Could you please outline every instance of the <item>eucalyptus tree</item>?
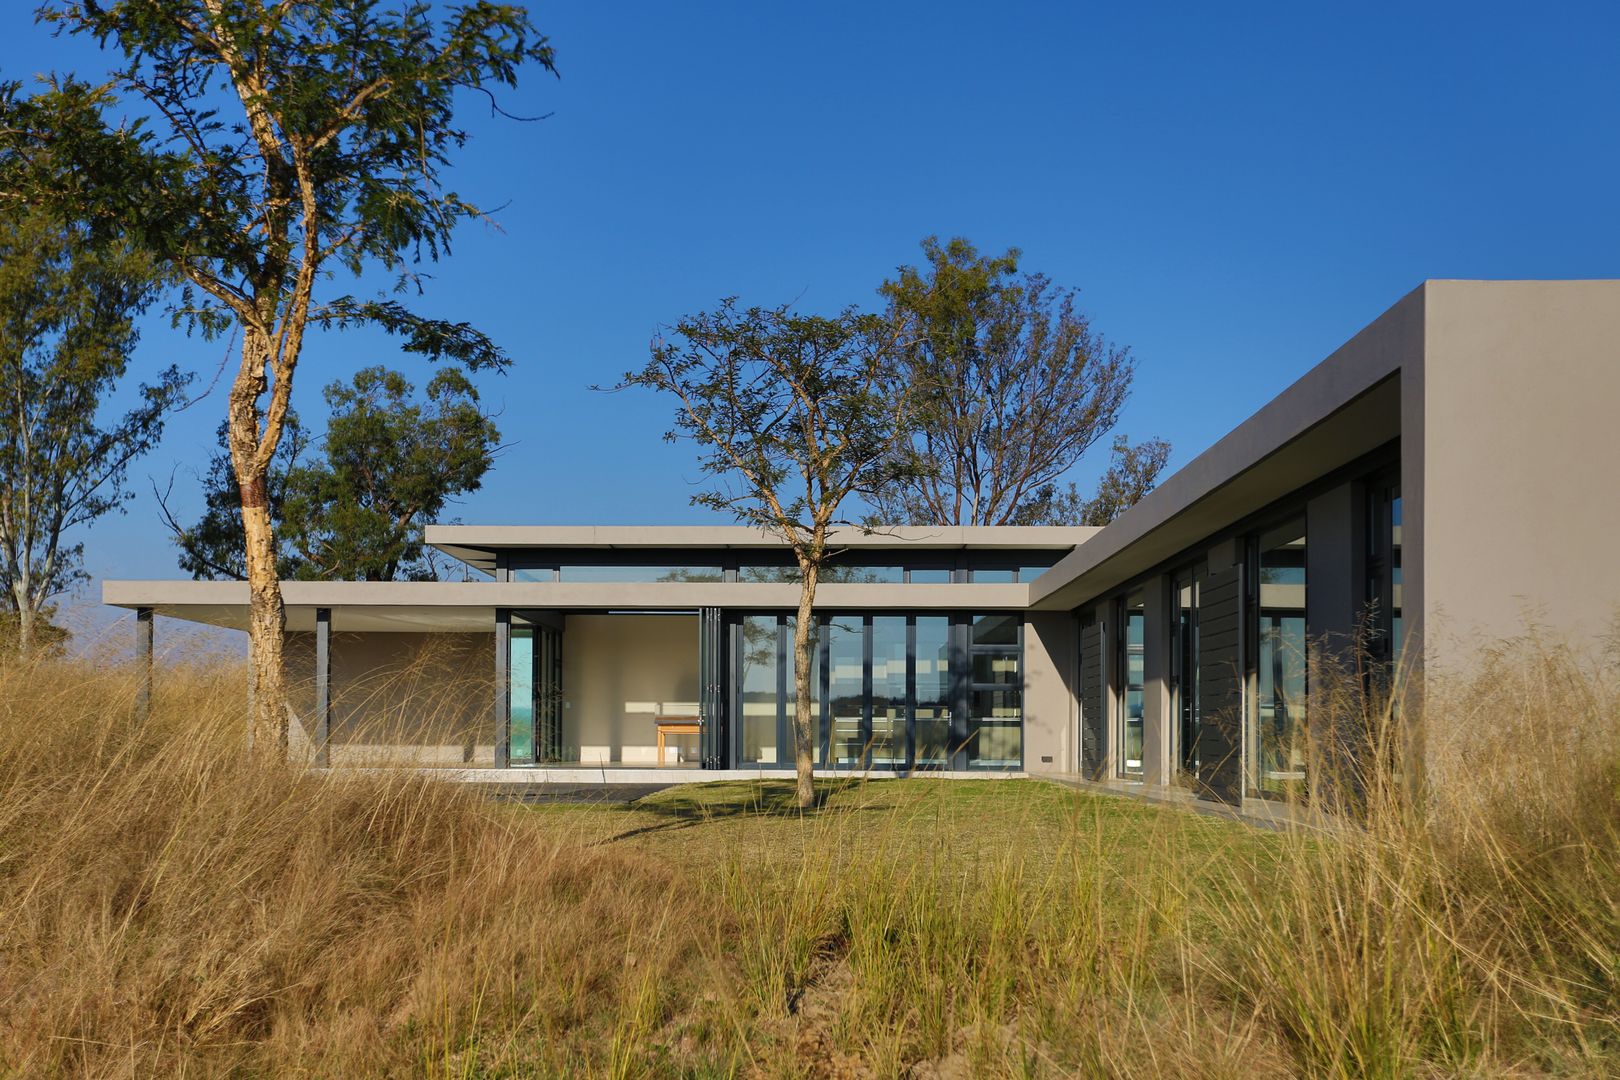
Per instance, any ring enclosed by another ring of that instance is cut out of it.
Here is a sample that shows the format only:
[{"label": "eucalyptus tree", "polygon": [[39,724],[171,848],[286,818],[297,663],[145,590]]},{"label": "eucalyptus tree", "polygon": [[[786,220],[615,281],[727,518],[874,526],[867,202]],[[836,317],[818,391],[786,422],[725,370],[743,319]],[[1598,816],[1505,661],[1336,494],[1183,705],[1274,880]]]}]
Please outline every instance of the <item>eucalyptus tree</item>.
[{"label": "eucalyptus tree", "polygon": [[1054,286],[1044,274],[1020,272],[1018,249],[984,257],[967,239],[924,239],[925,267],[904,266],[879,288],[894,320],[906,328],[908,344],[902,358],[916,396],[910,436],[902,451],[914,462],[905,479],[878,494],[873,520],[922,525],[1005,525],[1028,519],[1051,499],[1056,482],[1114,427],[1131,390],[1136,365],[1128,350],[1104,340],[1077,305],[1075,291]]},{"label": "eucalyptus tree", "polygon": [[[188,284],[180,311],[208,332],[230,330],[239,337],[240,358],[227,398],[228,452],[240,495],[253,674],[253,745],[278,755],[285,746],[284,610],[276,569],[277,548],[267,483],[288,415],[303,346],[309,330],[370,324],[402,337],[405,350],[478,368],[504,366],[509,359],[492,340],[465,322],[423,317],[397,298],[420,282],[416,267],[447,252],[454,227],[482,212],[445,184],[445,172],[469,135],[456,112],[467,92],[493,98],[531,66],[554,71],[554,50],[522,6],[487,2],[441,5],[409,0],[53,0],[41,16],[62,31],[95,39],[118,57],[108,89],[70,82],[58,85],[55,114],[84,123],[40,125],[21,134],[73,166],[59,196],[80,217],[121,222],[155,258],[179,272]],[[332,278],[370,271],[391,274],[396,288],[368,298],[334,294]],[[99,119],[114,92],[138,99],[147,117],[112,129]]]},{"label": "eucalyptus tree", "polygon": [[137,389],[133,408],[115,418],[103,418],[107,400],[123,379],[138,336],[135,318],[152,302],[161,278],[149,261],[119,241],[98,242],[83,228],[62,226],[46,215],[10,205],[0,209],[0,582],[5,644],[27,655],[41,639],[61,636],[47,622],[56,598],[82,578],[82,542],[72,542],[70,533],[120,509],[131,493],[124,486],[130,463],[158,443],[168,411],[180,404],[187,378],[172,366],[154,384]]},{"label": "eucalyptus tree", "polygon": [[646,367],[626,375],[616,388],[645,387],[675,398],[676,416],[667,440],[690,440],[698,446],[700,469],[714,484],[691,499],[782,538],[796,558],[800,593],[794,632],[794,724],[798,806],[814,805],[811,672],[816,636],[814,605],[817,587],[829,558],[837,553],[837,528],[866,529],[841,515],[851,497],[868,497],[902,480],[910,463],[895,451],[907,434],[911,394],[896,362],[903,343],[897,328],[886,318],[849,309],[831,317],[798,314],[785,307],[740,309],[728,298],[716,310],[685,317],[654,344]]},{"label": "eucalyptus tree", "polygon": [[[425,525],[437,519],[450,501],[478,489],[498,449],[499,433],[464,373],[452,368],[438,372],[420,397],[403,374],[378,366],[360,370],[350,382],[333,382],[323,392],[331,414],[324,435],[315,441],[291,413],[266,484],[277,527],[277,570],[279,577],[303,580],[433,580],[439,572],[423,539]],[[160,499],[179,551],[180,567],[200,579],[246,579],[238,495],[226,434],[221,430],[222,452],[215,456],[204,482],[205,509],[192,526],[182,526]]]}]

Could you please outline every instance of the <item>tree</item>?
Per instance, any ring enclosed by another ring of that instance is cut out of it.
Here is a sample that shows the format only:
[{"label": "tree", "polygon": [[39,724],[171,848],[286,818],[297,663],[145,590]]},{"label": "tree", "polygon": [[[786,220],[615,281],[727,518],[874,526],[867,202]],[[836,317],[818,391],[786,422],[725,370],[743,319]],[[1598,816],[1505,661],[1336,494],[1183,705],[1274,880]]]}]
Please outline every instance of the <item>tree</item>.
[{"label": "tree", "polygon": [[[427,385],[423,401],[413,399],[414,387],[403,375],[379,366],[359,371],[349,386],[335,381],[324,390],[331,413],[319,461],[300,460],[306,435],[290,413],[287,432],[269,475],[268,495],[278,530],[277,566],[280,577],[307,580],[432,580],[438,575],[423,541],[423,526],[436,519],[450,500],[477,489],[490,466],[500,437],[493,421],[481,411],[475,389],[460,371],[446,368]],[[227,447],[214,460],[206,482],[205,511],[197,525],[183,529],[163,507],[180,552],[180,566],[200,579],[245,578],[238,496]]]},{"label": "tree", "polygon": [[700,468],[716,483],[691,500],[778,535],[789,545],[797,563],[800,592],[794,638],[797,797],[800,808],[813,806],[811,682],[816,588],[825,564],[835,553],[835,528],[854,525],[838,516],[846,498],[868,496],[901,480],[908,463],[896,450],[907,430],[910,391],[897,376],[900,338],[889,320],[849,309],[832,318],[797,314],[786,308],[739,310],[730,298],[713,311],[686,317],[673,327],[671,339],[657,341],[643,370],[627,374],[616,388],[641,387],[672,395],[678,402],[675,422],[666,439],[690,439],[700,447]]},{"label": "tree", "polygon": [[241,496],[253,685],[253,745],[272,756],[284,753],[287,731],[283,662],[284,616],[268,487],[306,334],[312,328],[373,324],[404,337],[407,351],[481,367],[504,367],[508,357],[469,324],[421,317],[390,296],[317,298],[333,274],[377,268],[396,274],[398,290],[420,283],[411,265],[447,252],[454,226],[481,211],[444,185],[443,172],[468,135],[454,120],[458,92],[516,86],[520,70],[532,63],[553,71],[553,50],[522,7],[479,0],[442,9],[423,0],[388,5],[372,0],[55,0],[42,15],[64,31],[90,36],[122,55],[111,85],[138,97],[155,119],[157,133],[138,121],[113,130],[90,122],[110,102],[109,92],[69,82],[35,111],[73,124],[12,122],[12,131],[74,165],[56,198],[84,217],[122,222],[158,260],[182,273],[190,285],[182,310],[206,331],[234,326],[241,339],[240,362],[228,395],[228,441],[232,468]]},{"label": "tree", "polygon": [[1064,490],[1054,483],[1046,485],[1022,504],[1012,523],[1019,525],[1107,525],[1153,490],[1171,452],[1170,444],[1160,438],[1133,445],[1122,434],[1114,439],[1109,467],[1100,479],[1095,493],[1089,497],[1081,495],[1076,484],[1070,482]]},{"label": "tree", "polygon": [[0,582],[5,589],[0,621],[5,646],[26,655],[39,643],[61,640],[62,632],[49,624],[54,599],[82,578],[82,543],[68,543],[67,534],[121,508],[130,493],[123,488],[129,463],[157,444],[167,412],[178,405],[189,377],[170,366],[154,385],[140,387],[135,408],[108,423],[97,420],[107,396],[121,381],[138,338],[134,320],[154,298],[161,281],[152,264],[120,242],[97,243],[83,228],[63,227],[42,213],[18,210],[15,204],[0,211]]},{"label": "tree", "polygon": [[905,453],[913,460],[907,479],[880,493],[874,501],[875,521],[934,525],[1003,525],[1030,515],[1027,505],[1080,459],[1114,425],[1131,389],[1135,365],[1127,350],[1105,342],[1075,305],[1076,292],[1054,287],[1044,275],[1019,272],[1019,250],[987,258],[965,239],[940,240],[931,236],[922,242],[927,267],[904,267],[878,290],[888,301],[892,318],[905,328],[909,346],[902,356],[917,397]]}]

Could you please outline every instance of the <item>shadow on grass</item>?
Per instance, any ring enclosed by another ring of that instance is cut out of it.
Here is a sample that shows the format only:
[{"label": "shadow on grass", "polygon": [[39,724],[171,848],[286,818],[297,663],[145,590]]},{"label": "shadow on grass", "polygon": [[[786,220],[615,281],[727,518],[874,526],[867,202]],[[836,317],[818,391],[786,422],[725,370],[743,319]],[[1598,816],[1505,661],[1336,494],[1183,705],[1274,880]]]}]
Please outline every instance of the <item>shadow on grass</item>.
[{"label": "shadow on grass", "polygon": [[622,810],[659,816],[665,820],[631,829],[597,841],[596,845],[605,845],[654,833],[692,828],[700,825],[744,818],[783,818],[817,816],[832,813],[844,814],[888,808],[870,803],[830,805],[835,797],[864,785],[866,781],[853,778],[815,781],[815,804],[805,810],[797,806],[795,782],[788,780],[730,782],[698,786],[677,792],[666,791],[626,804]]}]

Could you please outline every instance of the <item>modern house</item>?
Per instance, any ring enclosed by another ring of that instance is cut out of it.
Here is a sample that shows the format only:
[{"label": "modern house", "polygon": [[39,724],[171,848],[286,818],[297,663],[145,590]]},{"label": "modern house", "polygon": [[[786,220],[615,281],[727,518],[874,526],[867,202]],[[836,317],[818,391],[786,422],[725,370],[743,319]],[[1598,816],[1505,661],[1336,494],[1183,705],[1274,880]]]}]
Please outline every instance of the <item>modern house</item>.
[{"label": "modern house", "polygon": [[[1521,633],[1529,621],[1576,639],[1603,635],[1620,612],[1620,282],[1426,282],[1110,525],[1095,528],[906,528],[843,536],[836,569],[817,594],[821,626],[814,683],[818,768],[831,771],[1079,774],[1154,787],[1184,783],[1208,798],[1233,803],[1307,786],[1312,652],[1359,640],[1383,664],[1402,656],[1413,673],[1465,667],[1481,643]],[[303,693],[295,710],[314,749],[335,761],[392,759],[469,768],[489,777],[554,776],[553,769],[707,769],[721,777],[791,769],[793,569],[781,542],[746,527],[440,527],[426,537],[482,580],[425,583],[285,582],[289,631]],[[152,614],[242,628],[248,595],[242,583],[107,581],[104,602],[137,610],[148,650]]]}]

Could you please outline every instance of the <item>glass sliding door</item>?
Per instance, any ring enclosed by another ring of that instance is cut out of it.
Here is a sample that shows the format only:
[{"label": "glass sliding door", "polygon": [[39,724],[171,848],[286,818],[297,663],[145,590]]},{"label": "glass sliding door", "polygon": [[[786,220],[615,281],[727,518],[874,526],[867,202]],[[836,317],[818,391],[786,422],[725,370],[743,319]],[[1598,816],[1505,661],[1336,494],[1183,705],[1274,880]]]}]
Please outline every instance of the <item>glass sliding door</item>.
[{"label": "glass sliding door", "polygon": [[868,759],[872,768],[903,768],[907,762],[906,722],[908,713],[908,619],[904,616],[877,615],[870,618],[870,685]]},{"label": "glass sliding door", "polygon": [[823,630],[827,643],[827,685],[826,698],[830,720],[831,762],[838,767],[860,767],[865,751],[865,629],[862,618],[856,617],[833,618]]},{"label": "glass sliding door", "polygon": [[1257,589],[1255,671],[1256,704],[1251,716],[1251,733],[1247,742],[1250,792],[1267,798],[1302,794],[1307,780],[1306,729],[1306,522],[1302,515],[1259,534],[1254,564]]},{"label": "glass sliding door", "polygon": [[745,764],[770,765],[781,763],[779,748],[788,745],[779,738],[783,696],[779,682],[780,671],[781,625],[777,615],[748,615],[739,623],[738,706],[740,714],[741,742],[738,759]]},{"label": "glass sliding door", "polygon": [[951,726],[953,714],[950,619],[946,616],[917,616],[914,621],[914,695],[913,726],[914,762],[917,767],[948,768],[954,748],[951,744]]},{"label": "glass sliding door", "polygon": [[975,615],[969,626],[969,648],[970,678],[965,756],[968,768],[1020,768],[1022,764],[1022,623],[1019,615]]},{"label": "glass sliding door", "polygon": [[1143,732],[1145,697],[1145,669],[1144,665],[1145,615],[1143,595],[1137,591],[1121,602],[1118,635],[1118,681],[1115,775],[1124,778],[1139,778],[1143,772]]}]

